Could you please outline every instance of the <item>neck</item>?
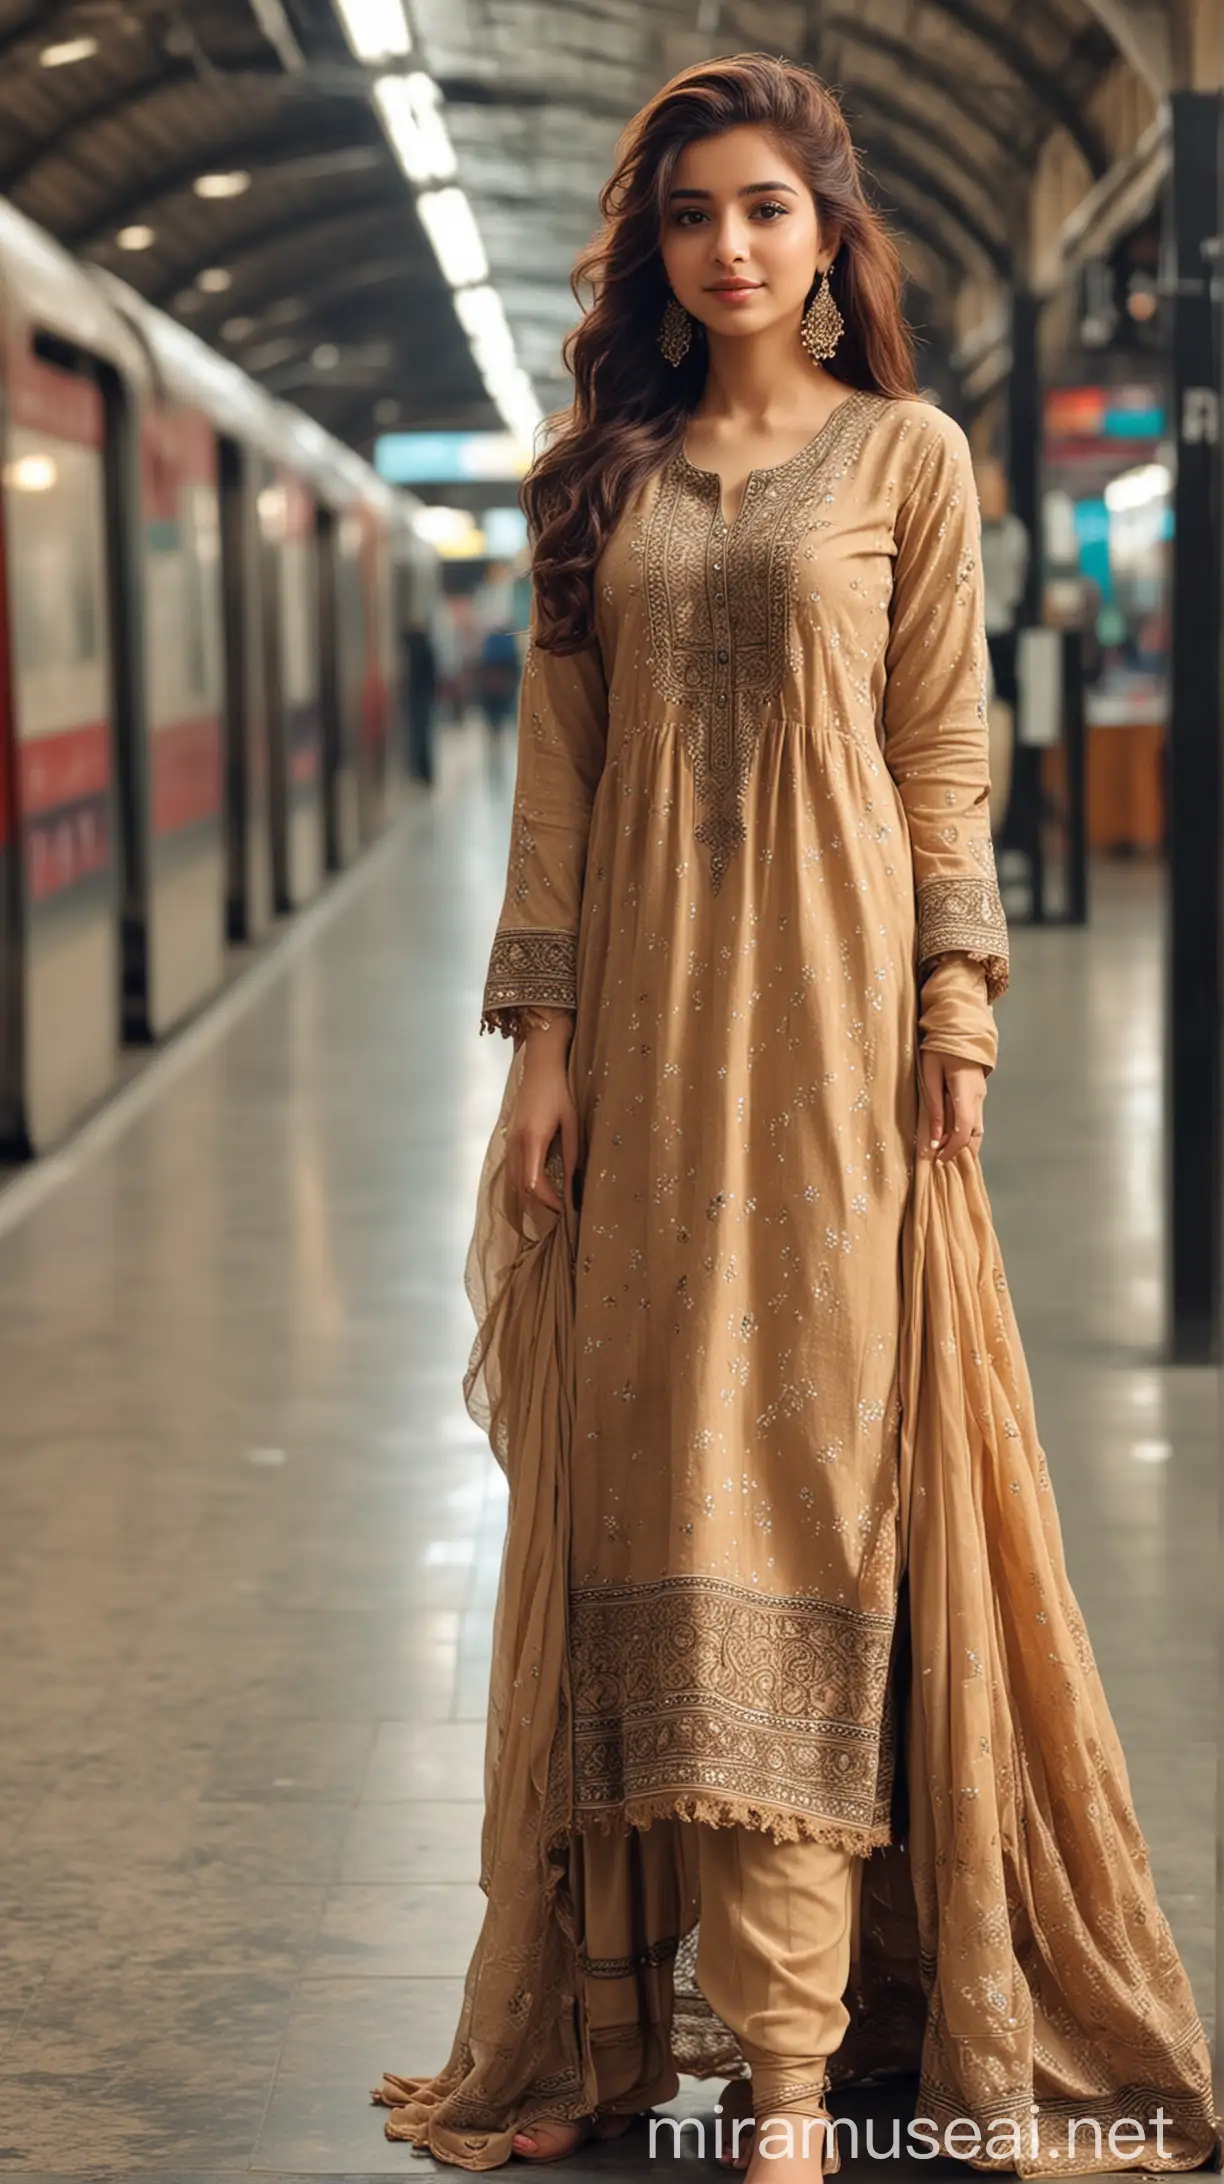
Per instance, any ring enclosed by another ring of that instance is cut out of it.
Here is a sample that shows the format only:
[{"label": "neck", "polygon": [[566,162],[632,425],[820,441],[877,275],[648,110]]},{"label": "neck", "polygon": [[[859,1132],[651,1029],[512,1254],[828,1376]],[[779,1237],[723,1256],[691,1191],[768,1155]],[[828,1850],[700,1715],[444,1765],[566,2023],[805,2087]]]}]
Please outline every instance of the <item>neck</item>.
[{"label": "neck", "polygon": [[751,337],[736,338],[710,333],[708,339],[709,361],[707,379],[699,407],[707,416],[744,419],[760,425],[790,414],[810,397],[813,387],[825,376],[807,357],[798,340],[796,327],[788,323],[771,327]]}]

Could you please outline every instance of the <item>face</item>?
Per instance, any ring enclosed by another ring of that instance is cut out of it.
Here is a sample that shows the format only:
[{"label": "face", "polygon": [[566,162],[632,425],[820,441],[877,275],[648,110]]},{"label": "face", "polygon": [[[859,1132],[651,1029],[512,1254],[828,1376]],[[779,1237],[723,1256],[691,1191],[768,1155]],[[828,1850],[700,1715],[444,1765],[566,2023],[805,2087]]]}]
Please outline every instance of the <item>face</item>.
[{"label": "face", "polygon": [[678,161],[664,215],[660,249],[670,287],[682,306],[713,333],[731,336],[756,335],[777,323],[798,321],[817,271],[826,269],[835,251],[835,238],[822,236],[812,195],[802,176],[768,135],[754,128],[739,127],[686,147]]}]

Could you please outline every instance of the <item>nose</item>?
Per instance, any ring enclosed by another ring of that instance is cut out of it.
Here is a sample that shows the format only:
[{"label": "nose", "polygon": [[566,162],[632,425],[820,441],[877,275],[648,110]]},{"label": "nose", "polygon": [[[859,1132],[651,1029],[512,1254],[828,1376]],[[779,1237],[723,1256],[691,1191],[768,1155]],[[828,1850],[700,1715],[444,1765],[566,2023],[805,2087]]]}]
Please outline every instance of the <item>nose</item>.
[{"label": "nose", "polygon": [[723,270],[730,270],[743,263],[748,254],[742,220],[735,208],[728,208],[713,232],[712,243],[712,255],[717,266]]}]

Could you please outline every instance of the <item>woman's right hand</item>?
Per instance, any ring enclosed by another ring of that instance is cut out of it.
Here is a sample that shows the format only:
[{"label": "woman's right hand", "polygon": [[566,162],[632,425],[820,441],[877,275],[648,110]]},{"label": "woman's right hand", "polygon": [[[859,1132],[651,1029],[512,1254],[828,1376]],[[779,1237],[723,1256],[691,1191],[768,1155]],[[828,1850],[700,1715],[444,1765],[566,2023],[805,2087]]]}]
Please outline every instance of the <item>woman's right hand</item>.
[{"label": "woman's right hand", "polygon": [[553,1008],[546,1022],[526,1030],[522,1077],[506,1129],[507,1170],[511,1186],[524,1198],[532,1198],[560,1213],[563,1206],[545,1172],[544,1164],[554,1139],[560,1130],[565,1186],[572,1203],[572,1185],[578,1150],[578,1115],[568,1087],[566,1064],[573,1023],[572,1012]]}]

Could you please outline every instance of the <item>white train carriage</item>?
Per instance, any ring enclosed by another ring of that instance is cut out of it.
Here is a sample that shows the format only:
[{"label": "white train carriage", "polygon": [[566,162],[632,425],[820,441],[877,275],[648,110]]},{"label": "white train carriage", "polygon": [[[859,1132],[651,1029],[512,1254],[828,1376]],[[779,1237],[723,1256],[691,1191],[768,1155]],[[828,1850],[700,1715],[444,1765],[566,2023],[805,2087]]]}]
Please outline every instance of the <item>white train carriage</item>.
[{"label": "white train carriage", "polygon": [[205,1000],[225,975],[227,941],[250,942],[302,904],[387,821],[398,781],[393,558],[411,515],[361,459],[108,274],[81,267],[11,207],[0,208],[0,1143],[36,1152],[56,1140],[109,1088],[121,1066],[121,1040],[158,1038]]},{"label": "white train carriage", "polygon": [[0,601],[0,773],[5,781],[0,831],[0,1132],[8,1143],[38,1149],[55,1139],[112,1084],[121,1063],[121,923],[130,904],[122,814],[121,717],[134,703],[130,626],[133,598],[120,513],[128,493],[132,421],[145,384],[141,351],[85,273],[30,222],[0,203],[0,500],[3,597]]}]

